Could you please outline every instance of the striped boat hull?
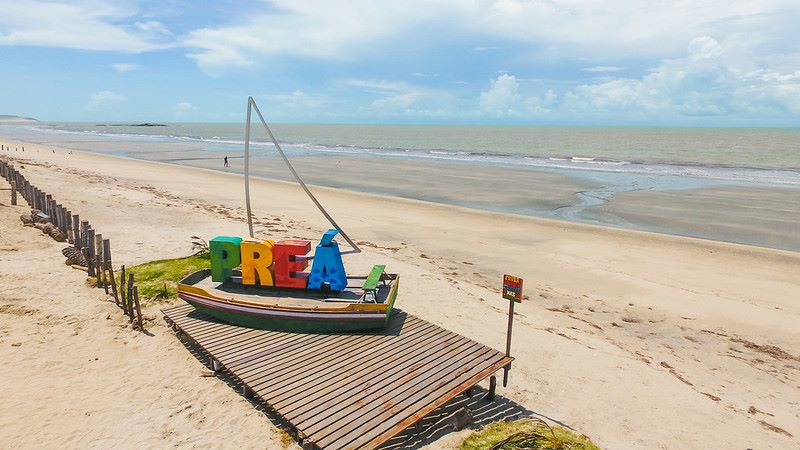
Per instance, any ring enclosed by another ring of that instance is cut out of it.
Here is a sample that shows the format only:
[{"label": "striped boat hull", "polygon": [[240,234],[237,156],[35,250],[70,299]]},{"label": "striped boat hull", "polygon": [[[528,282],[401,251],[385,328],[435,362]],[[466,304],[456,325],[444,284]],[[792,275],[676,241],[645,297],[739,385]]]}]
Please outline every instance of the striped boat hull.
[{"label": "striped boat hull", "polygon": [[178,289],[179,297],[199,310],[223,321],[251,328],[300,332],[322,332],[367,330],[385,327],[391,314],[398,287],[395,283],[385,304],[349,304],[348,309],[336,308],[296,308],[277,307],[219,298],[198,287],[180,283]]}]

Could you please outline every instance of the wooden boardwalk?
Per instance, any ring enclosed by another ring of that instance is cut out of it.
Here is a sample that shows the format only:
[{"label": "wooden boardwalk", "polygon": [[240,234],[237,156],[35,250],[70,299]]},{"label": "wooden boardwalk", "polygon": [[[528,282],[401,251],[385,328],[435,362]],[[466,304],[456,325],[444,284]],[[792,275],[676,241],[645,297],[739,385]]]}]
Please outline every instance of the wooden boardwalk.
[{"label": "wooden boardwalk", "polygon": [[167,322],[210,355],[213,360],[296,429],[306,447],[327,449],[376,448],[456,396],[510,363],[513,359],[502,353],[397,309],[386,329],[374,332],[339,334],[308,334],[255,330],[221,322],[186,305],[163,310]]}]

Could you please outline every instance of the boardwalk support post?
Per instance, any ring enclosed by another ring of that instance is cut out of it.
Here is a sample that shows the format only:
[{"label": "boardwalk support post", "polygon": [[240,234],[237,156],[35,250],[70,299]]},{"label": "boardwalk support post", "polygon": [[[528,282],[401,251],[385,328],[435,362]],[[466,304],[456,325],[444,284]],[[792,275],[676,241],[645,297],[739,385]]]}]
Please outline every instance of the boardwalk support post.
[{"label": "boardwalk support post", "polygon": [[490,377],[489,385],[489,389],[487,394],[485,398],[490,401],[494,400],[496,389],[497,382],[495,374]]}]

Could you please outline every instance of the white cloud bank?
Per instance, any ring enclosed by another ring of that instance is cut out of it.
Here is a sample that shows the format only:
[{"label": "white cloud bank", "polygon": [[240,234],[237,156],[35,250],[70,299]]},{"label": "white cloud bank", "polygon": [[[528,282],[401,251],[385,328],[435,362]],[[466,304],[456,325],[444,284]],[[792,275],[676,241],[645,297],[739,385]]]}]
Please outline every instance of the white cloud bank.
[{"label": "white cloud bank", "polygon": [[690,41],[685,57],[666,60],[640,78],[619,78],[595,84],[581,85],[565,93],[562,111],[582,116],[591,115],[601,116],[608,113],[638,115],[716,116],[734,114],[741,116],[778,116],[782,114],[800,114],[800,69],[784,71],[763,67],[758,56],[749,54],[736,42],[721,43],[709,36],[701,36]]},{"label": "white cloud bank", "polygon": [[100,51],[114,51],[135,53],[165,48],[171,44],[163,39],[166,28],[161,24],[155,21],[136,23],[131,26],[120,25],[124,20],[136,15],[136,9],[123,2],[102,2],[87,0],[76,0],[67,2],[32,0],[2,0],[0,4],[0,45],[16,45],[53,47]]},{"label": "white cloud bank", "polygon": [[89,103],[89,108],[94,108],[109,103],[113,103],[122,102],[128,99],[124,96],[109,90],[103,90],[91,95]]},{"label": "white cloud bank", "polygon": [[515,113],[515,108],[520,101],[520,96],[518,92],[519,85],[517,79],[514,75],[502,74],[495,79],[491,81],[491,85],[489,90],[481,93],[479,101],[482,110],[492,115],[511,115]]},{"label": "white cloud bank", "polygon": [[[276,0],[268,2],[272,7],[252,14],[239,24],[195,30],[182,39],[182,44],[194,49],[187,54],[207,71],[240,66],[249,66],[270,55],[283,54],[326,59],[354,58],[368,48],[373,48],[389,41],[401,46],[415,30],[436,26],[444,34],[506,39],[517,44],[541,47],[546,53],[563,57],[582,56],[623,58],[638,55],[662,56],[678,54],[687,42],[696,36],[733,28],[754,18],[788,15],[798,17],[796,0],[708,0],[701,2],[689,0],[662,1],[624,0],[564,0],[557,2],[518,0],[501,0],[478,2],[467,0],[444,0],[437,2],[410,0],[376,2],[369,0]],[[475,51],[485,51],[496,47],[478,46]]]},{"label": "white cloud bank", "polygon": [[700,36],[690,41],[683,56],[663,61],[640,78],[610,78],[599,82],[582,84],[559,93],[550,89],[542,93],[526,91],[514,74],[502,74],[490,82],[488,90],[482,92],[477,100],[478,110],[489,116],[500,117],[603,120],[610,117],[631,120],[658,120],[663,118],[732,116],[750,118],[786,117],[800,115],[800,69],[793,67],[782,70],[766,68],[760,63],[760,57],[747,52],[736,42],[721,43],[710,36]]}]

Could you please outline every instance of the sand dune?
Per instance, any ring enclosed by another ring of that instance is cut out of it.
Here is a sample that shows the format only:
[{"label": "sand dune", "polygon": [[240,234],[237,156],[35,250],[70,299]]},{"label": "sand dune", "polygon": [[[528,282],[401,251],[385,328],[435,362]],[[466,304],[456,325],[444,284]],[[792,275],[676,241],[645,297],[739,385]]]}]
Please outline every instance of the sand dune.
[{"label": "sand dune", "polygon": [[[367,249],[346,261],[350,271],[361,271],[379,261],[404,276],[398,307],[496,348],[504,348],[505,304],[496,292],[503,271],[524,277],[528,299],[517,308],[513,353],[516,358],[509,388],[498,393],[530,411],[564,423],[609,448],[782,448],[800,445],[800,295],[800,253],[485,212],[315,187],[315,192],[348,232]],[[81,275],[60,264],[58,247],[16,224],[20,208],[0,207],[0,268],[0,357],[11,362],[12,373],[0,395],[0,419],[9,424],[0,430],[0,441],[25,446],[62,443],[99,446],[122,442],[125,446],[204,445],[224,436],[230,446],[273,446],[279,438],[269,421],[222,382],[197,376],[202,367],[162,325],[155,306],[148,306],[150,338],[129,330],[114,311],[96,290],[80,287]],[[31,180],[91,221],[112,241],[116,262],[128,264],[188,253],[190,235],[246,234],[240,177],[213,171],[60,150],[53,153],[31,145],[25,159],[10,154]],[[252,185],[258,235],[277,239],[296,237],[319,239],[325,222],[294,184],[259,180]],[[446,435],[426,445],[438,448],[456,444],[469,430]],[[137,427],[122,423],[131,414]],[[30,429],[44,430],[32,437]]]}]

